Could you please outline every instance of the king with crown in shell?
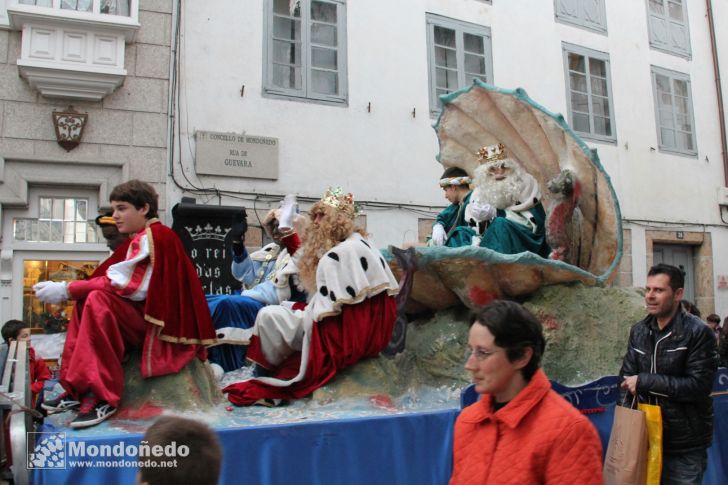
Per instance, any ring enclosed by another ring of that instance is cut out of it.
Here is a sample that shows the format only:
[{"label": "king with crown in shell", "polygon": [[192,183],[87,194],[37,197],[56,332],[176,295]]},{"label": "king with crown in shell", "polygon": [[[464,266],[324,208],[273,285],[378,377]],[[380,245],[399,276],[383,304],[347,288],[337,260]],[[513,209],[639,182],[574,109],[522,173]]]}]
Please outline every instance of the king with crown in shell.
[{"label": "king with crown in shell", "polygon": [[473,182],[475,186],[463,216],[476,233],[471,243],[505,254],[513,254],[529,251],[547,258],[550,250],[546,241],[545,228],[546,215],[541,200],[541,194],[537,180],[524,169],[518,161],[507,153],[507,148],[501,144],[481,148],[478,153],[478,159],[481,164],[474,170]]}]

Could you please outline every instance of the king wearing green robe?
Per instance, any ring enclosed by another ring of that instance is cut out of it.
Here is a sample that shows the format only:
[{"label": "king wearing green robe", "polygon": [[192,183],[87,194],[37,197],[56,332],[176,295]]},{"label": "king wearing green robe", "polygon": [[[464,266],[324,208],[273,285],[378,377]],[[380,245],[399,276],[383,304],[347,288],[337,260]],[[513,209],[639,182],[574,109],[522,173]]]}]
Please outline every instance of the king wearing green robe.
[{"label": "king wearing green robe", "polygon": [[474,237],[474,244],[505,254],[514,254],[529,251],[545,258],[549,257],[550,249],[546,241],[545,227],[546,213],[540,200],[541,194],[537,180],[523,169],[516,160],[507,156],[505,147],[500,145],[481,148],[479,160],[482,164],[474,170],[474,189],[469,203],[464,211],[464,218],[469,227],[475,227],[478,231]]}]

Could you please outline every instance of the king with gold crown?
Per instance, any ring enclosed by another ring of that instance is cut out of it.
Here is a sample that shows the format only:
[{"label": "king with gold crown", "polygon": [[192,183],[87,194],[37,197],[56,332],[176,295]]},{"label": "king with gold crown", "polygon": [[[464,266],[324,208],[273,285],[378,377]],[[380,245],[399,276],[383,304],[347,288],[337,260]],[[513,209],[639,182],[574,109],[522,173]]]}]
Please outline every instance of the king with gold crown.
[{"label": "king with gold crown", "polygon": [[474,189],[465,211],[465,219],[476,232],[472,244],[491,249],[504,254],[514,254],[529,251],[546,258],[550,251],[546,238],[545,230],[546,214],[541,201],[541,193],[537,180],[525,170],[517,159],[508,153],[508,149],[502,144],[482,147],[478,152],[478,160],[480,164],[474,171]]},{"label": "king with gold crown", "polygon": [[399,290],[397,281],[375,244],[355,222],[358,211],[353,195],[338,188],[331,188],[311,207],[300,259],[297,263],[302,286],[310,296],[306,305],[284,306],[273,305],[261,309],[257,316],[247,357],[256,364],[256,378],[230,385],[223,390],[231,402],[238,405],[264,404],[274,405],[286,400],[304,397],[333,378],[337,372],[364,358],[376,355],[389,344],[397,313],[395,297]]}]

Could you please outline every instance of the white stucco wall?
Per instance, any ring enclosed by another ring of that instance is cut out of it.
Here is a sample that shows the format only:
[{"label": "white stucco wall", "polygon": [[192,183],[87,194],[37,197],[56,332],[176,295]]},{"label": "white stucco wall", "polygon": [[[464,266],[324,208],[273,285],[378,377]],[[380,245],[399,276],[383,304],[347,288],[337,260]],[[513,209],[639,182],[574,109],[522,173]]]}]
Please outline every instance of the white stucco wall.
[{"label": "white stucco wall", "polygon": [[[188,2],[184,4],[181,54],[180,107],[182,165],[193,174],[194,130],[231,131],[280,138],[280,178],[274,181],[206,176],[193,180],[205,186],[261,194],[293,193],[316,198],[330,185],[341,185],[361,200],[440,207],[446,204],[436,183],[443,168],[436,162],[437,142],[429,115],[426,12],[490,27],[492,36],[494,84],[507,88],[524,87],[531,97],[552,111],[566,113],[567,107],[562,41],[609,54],[617,144],[587,142],[597,150],[618,194],[624,220],[639,222],[632,231],[634,284],[643,284],[646,272],[643,224],[661,229],[679,227],[692,231],[710,230],[713,237],[714,275],[728,274],[728,260],[722,253],[728,238],[728,227],[721,221],[716,199],[717,189],[726,185],[722,163],[717,102],[704,0],[687,1],[692,56],[689,60],[649,48],[646,1],[607,1],[607,36],[555,21],[553,1],[494,2],[437,0],[349,1],[347,5],[348,106],[334,106],[263,97],[262,89],[264,2]],[[692,158],[658,151],[651,65],[690,75],[698,155]],[[367,212],[368,228],[381,246],[416,239],[418,213],[394,208]],[[713,1],[725,96],[728,86],[728,3]],[[728,314],[728,290],[716,290],[716,310]],[[168,201],[173,204],[182,192],[169,184]],[[241,204],[239,200],[223,197],[222,203]]]}]

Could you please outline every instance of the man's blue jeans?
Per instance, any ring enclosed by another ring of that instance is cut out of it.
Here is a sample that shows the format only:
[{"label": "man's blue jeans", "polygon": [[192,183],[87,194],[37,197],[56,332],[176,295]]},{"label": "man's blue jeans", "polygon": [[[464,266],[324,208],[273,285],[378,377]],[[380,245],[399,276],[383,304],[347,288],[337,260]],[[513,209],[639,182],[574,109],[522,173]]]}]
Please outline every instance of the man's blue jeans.
[{"label": "man's blue jeans", "polygon": [[707,464],[707,449],[700,450],[682,453],[670,454],[664,454],[661,481],[661,485],[702,485],[703,477]]}]

